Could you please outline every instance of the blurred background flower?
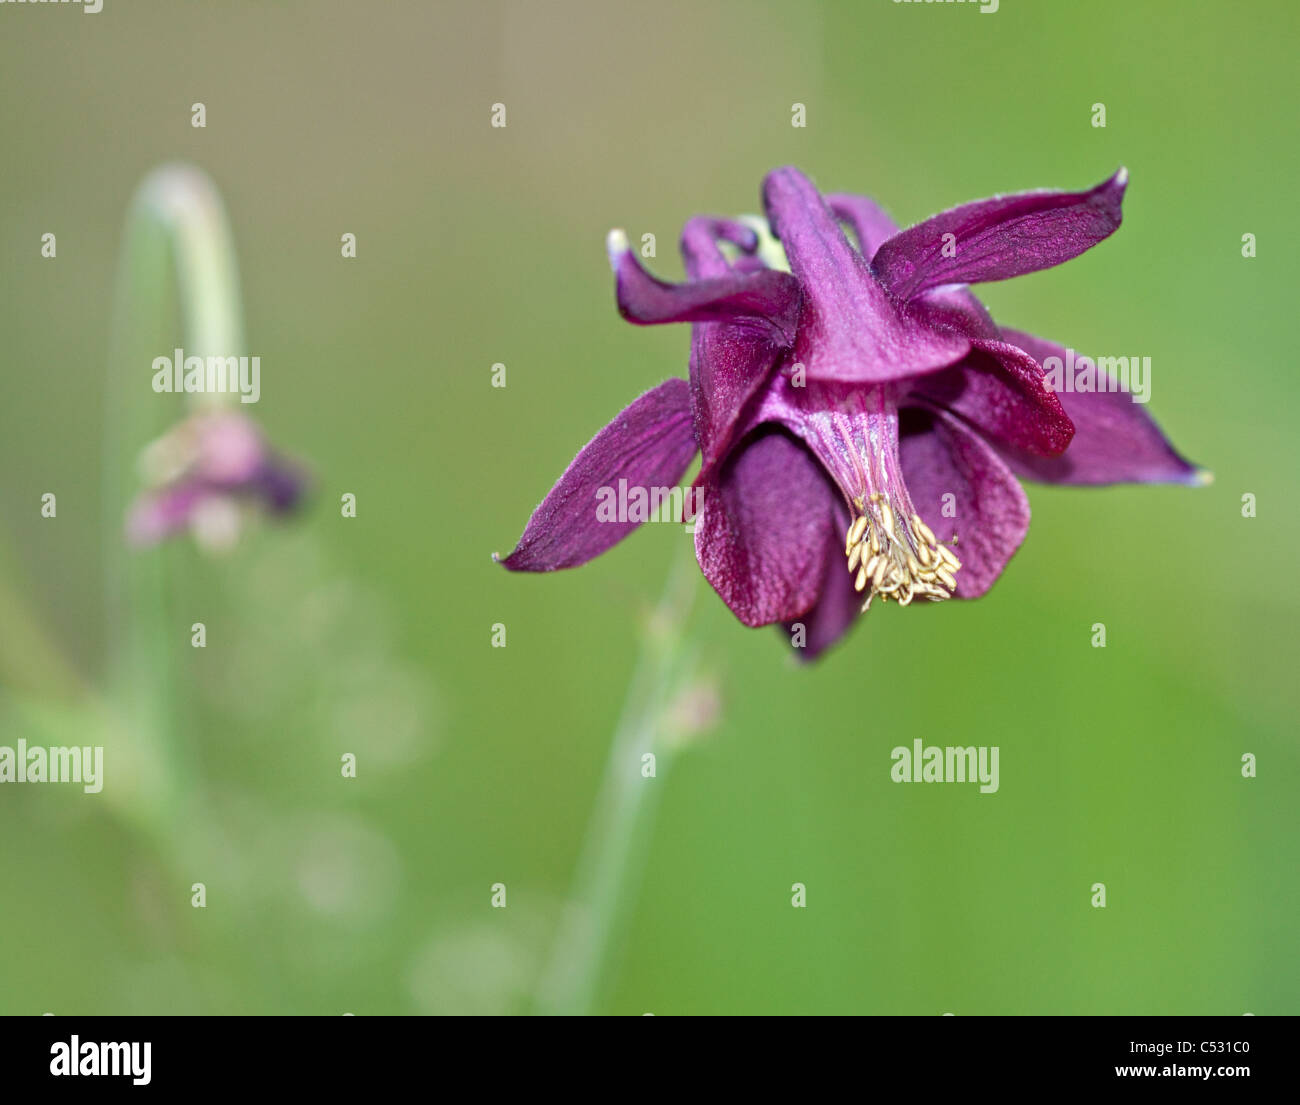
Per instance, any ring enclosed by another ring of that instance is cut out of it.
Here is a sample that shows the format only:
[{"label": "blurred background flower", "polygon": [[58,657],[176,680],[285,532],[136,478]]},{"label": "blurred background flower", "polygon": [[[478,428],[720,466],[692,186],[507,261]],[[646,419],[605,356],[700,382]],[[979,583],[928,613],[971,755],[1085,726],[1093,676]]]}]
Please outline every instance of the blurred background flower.
[{"label": "blurred background flower", "polygon": [[235,412],[207,411],[186,418],[146,448],[140,466],[146,488],[131,507],[127,522],[127,539],[136,546],[148,546],[189,528],[201,545],[211,549],[227,549],[237,540],[249,510],[260,508],[277,515],[293,511],[303,493],[304,479],[300,471],[271,452],[253,420]]}]

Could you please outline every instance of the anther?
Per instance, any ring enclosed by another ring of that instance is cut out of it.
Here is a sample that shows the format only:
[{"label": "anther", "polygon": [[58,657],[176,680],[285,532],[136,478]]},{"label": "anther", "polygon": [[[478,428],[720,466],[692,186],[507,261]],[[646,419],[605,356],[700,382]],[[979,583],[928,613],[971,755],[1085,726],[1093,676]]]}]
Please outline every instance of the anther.
[{"label": "anther", "polygon": [[950,548],[939,542],[930,527],[912,510],[896,513],[887,497],[878,491],[854,500],[854,507],[861,511],[854,519],[846,535],[846,556],[857,592],[867,592],[862,609],[867,610],[875,596],[886,602],[891,596],[903,607],[918,598],[940,601],[951,597],[956,588],[956,574],[962,565]]}]

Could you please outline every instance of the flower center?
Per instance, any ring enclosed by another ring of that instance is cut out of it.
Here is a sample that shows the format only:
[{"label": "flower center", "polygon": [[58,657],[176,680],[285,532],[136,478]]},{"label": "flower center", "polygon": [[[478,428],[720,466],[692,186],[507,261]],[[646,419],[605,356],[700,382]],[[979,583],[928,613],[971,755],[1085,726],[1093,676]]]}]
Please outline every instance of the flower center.
[{"label": "flower center", "polygon": [[869,609],[872,599],[878,595],[883,603],[893,597],[903,607],[919,596],[938,602],[951,597],[956,585],[955,573],[961,568],[960,562],[947,546],[939,542],[917,513],[903,514],[895,510],[888,496],[881,492],[872,492],[866,497],[853,500],[858,513],[848,531],[845,550],[850,573],[855,572],[855,590],[868,592],[862,610]]},{"label": "flower center", "polygon": [[915,510],[903,479],[899,459],[899,417],[895,400],[885,387],[861,388],[810,383],[804,388],[790,387],[787,393],[801,410],[802,435],[838,484],[854,515],[846,536],[845,552],[857,591],[867,593],[862,609],[866,611],[876,596],[905,606],[918,597],[937,602],[952,597],[961,563],[948,546],[939,540]]}]

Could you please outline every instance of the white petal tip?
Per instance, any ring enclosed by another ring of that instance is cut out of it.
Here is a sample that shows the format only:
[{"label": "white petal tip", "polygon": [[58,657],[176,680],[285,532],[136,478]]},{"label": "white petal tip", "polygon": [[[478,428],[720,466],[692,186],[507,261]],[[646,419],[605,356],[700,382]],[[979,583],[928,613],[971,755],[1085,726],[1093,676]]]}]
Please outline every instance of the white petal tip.
[{"label": "white petal tip", "polygon": [[612,270],[617,271],[619,260],[630,248],[627,235],[624,230],[616,228],[609,231],[606,238],[606,250]]}]

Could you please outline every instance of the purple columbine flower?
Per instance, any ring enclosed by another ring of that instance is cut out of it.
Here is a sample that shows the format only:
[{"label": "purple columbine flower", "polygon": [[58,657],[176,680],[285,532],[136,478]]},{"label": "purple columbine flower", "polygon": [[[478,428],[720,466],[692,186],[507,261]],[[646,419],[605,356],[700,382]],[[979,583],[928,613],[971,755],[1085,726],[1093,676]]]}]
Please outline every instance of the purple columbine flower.
[{"label": "purple columbine flower", "polygon": [[131,506],[126,523],[128,541],[135,546],[150,546],[188,528],[202,544],[214,549],[229,546],[237,539],[246,509],[255,504],[274,514],[288,513],[296,506],[305,487],[302,472],[272,452],[254,422],[241,414],[216,409],[191,415],[145,449],[141,465],[147,487]]},{"label": "purple columbine flower", "polygon": [[1026,535],[1031,512],[1017,476],[1054,483],[1203,482],[1203,474],[1179,455],[1128,391],[1053,392],[1040,361],[1067,352],[1048,341],[997,326],[966,285],[1037,271],[1072,259],[1107,237],[1120,225],[1126,170],[1084,193],[1038,191],[984,200],[952,209],[901,232],[869,198],[849,195],[822,196],[804,174],[788,166],[768,174],[762,191],[768,220],[690,219],[681,237],[688,282],[671,286],[647,274],[617,230],[608,240],[621,314],[634,323],[692,322],[690,382],[672,378],[638,398],[584,447],[531,517],[515,550],[501,562],[511,570],[544,571],[581,565],[625,537],[640,520],[599,521],[596,506],[601,490],[619,484],[649,488],[677,484],[698,452],[702,463],[694,485],[702,503],[695,525],[696,558],[711,584],[744,625],[804,624],[806,656],[814,656],[838,638],[871,602],[977,598],[990,588]]}]

